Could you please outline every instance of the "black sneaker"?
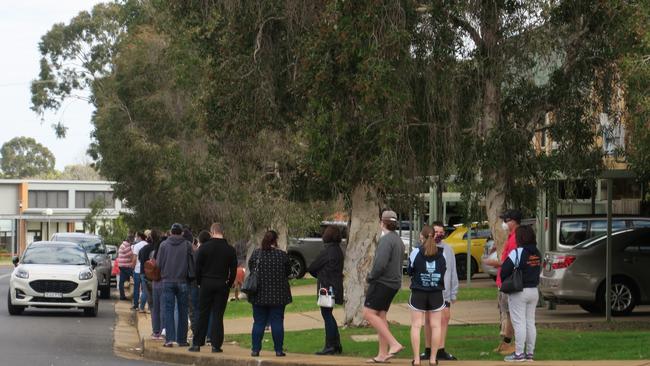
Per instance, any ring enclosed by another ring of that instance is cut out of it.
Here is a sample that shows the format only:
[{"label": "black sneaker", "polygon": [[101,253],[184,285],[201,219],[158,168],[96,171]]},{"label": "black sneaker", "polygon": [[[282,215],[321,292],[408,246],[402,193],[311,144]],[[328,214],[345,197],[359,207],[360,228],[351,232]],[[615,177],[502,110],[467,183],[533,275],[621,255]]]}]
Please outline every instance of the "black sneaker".
[{"label": "black sneaker", "polygon": [[431,355],[431,351],[430,348],[425,348],[425,351],[420,354],[420,359],[423,360],[429,360]]},{"label": "black sneaker", "polygon": [[436,358],[439,360],[457,360],[457,358],[451,354],[445,351],[440,350],[440,351],[437,352]]}]

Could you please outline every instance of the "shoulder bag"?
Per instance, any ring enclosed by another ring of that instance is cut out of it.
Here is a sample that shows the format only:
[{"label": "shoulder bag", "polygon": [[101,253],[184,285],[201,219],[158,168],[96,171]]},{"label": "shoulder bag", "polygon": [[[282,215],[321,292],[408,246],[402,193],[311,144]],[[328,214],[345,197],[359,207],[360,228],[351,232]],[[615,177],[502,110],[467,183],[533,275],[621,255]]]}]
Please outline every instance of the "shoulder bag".
[{"label": "shoulder bag", "polygon": [[241,287],[242,292],[249,296],[256,294],[258,289],[258,275],[261,256],[262,253],[258,253],[258,258],[257,256],[255,267],[249,271]]},{"label": "shoulder bag", "polygon": [[[323,287],[319,289],[317,303],[319,307],[329,308],[333,308],[335,304],[335,300],[332,288],[330,285],[329,290]],[[328,250],[328,265],[331,258],[331,255]]]},{"label": "shoulder bag", "polygon": [[[519,254],[518,249],[515,249],[516,255],[516,259],[515,266],[512,273],[509,277],[502,281],[502,285],[500,291],[504,293],[509,294],[523,291],[523,277],[521,271],[519,267]],[[523,248],[522,253],[523,255]]]}]

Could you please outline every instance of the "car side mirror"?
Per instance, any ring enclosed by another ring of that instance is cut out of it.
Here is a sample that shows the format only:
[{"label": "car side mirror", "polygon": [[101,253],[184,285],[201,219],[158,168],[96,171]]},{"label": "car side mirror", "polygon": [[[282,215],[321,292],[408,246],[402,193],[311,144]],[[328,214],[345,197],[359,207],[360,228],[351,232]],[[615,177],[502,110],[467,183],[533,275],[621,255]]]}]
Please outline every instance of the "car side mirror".
[{"label": "car side mirror", "polygon": [[97,263],[95,259],[93,259],[95,258],[91,259],[91,268],[94,269],[96,268],[98,264]]},{"label": "car side mirror", "polygon": [[110,255],[115,254],[116,252],[115,248],[109,248],[106,253]]},{"label": "car side mirror", "polygon": [[12,262],[15,267],[17,266],[19,262],[19,258],[18,256],[14,256],[12,260]]}]

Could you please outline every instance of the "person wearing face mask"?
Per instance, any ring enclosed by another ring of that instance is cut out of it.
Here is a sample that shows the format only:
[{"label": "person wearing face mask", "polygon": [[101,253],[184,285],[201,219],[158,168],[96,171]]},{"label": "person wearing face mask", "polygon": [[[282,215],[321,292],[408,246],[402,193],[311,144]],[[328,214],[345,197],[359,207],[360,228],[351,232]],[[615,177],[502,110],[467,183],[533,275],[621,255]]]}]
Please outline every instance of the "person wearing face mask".
[{"label": "person wearing face mask", "polygon": [[[445,350],[445,345],[448,326],[451,316],[451,305],[456,301],[459,286],[459,282],[457,272],[455,255],[453,249],[443,241],[445,234],[443,222],[435,221],[432,227],[425,225],[420,234],[420,243],[424,243],[426,237],[432,234],[434,235],[434,240],[439,248],[442,249],[446,264],[446,271],[444,277],[444,285],[443,296],[445,303],[445,307],[441,313],[441,321],[440,340],[438,344],[436,355],[437,360],[457,360],[457,358]],[[430,359],[431,353],[431,335],[432,333],[430,323],[425,318],[425,350],[420,356],[421,359]]]},{"label": "person wearing face mask", "polygon": [[[498,268],[496,282],[497,288],[500,289],[501,285],[501,267],[511,252],[517,248],[517,244],[515,236],[515,232],[520,225],[522,218],[522,214],[519,210],[511,209],[506,211],[499,217],[503,220],[501,228],[509,232],[507,240],[505,244],[499,261],[488,261],[487,264]],[[493,350],[503,355],[508,355],[515,352],[515,347],[512,341],[514,335],[514,331],[510,316],[508,302],[508,295],[498,290],[498,300],[500,315],[500,334],[502,340],[498,347]]]}]

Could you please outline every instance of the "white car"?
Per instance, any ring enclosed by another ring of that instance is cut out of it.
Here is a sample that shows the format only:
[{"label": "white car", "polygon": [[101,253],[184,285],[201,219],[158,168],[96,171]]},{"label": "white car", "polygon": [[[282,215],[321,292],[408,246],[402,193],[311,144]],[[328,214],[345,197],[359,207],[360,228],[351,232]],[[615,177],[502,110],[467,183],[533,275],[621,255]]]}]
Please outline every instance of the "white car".
[{"label": "white car", "polygon": [[70,308],[83,309],[86,316],[95,317],[98,312],[98,284],[93,264],[88,258],[85,251],[79,244],[66,242],[43,241],[33,243],[28,246],[20,259],[14,258],[15,269],[11,275],[10,282],[7,307],[10,315],[20,315],[26,307],[53,308]]}]

